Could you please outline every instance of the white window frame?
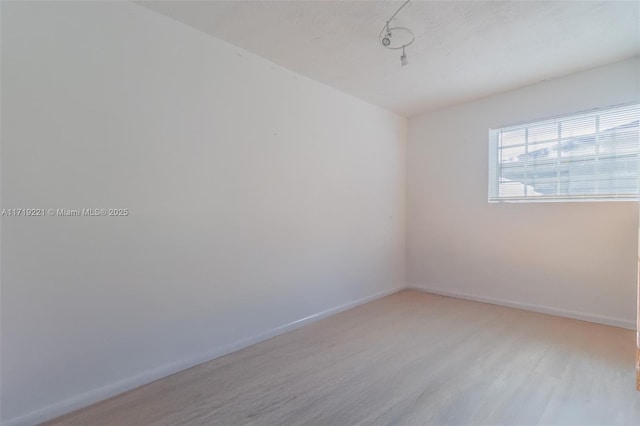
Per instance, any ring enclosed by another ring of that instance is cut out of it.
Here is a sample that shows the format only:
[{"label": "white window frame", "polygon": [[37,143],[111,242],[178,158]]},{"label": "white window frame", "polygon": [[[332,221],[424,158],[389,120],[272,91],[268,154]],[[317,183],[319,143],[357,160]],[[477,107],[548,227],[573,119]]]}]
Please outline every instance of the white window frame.
[{"label": "white window frame", "polygon": [[[500,196],[499,190],[501,169],[499,158],[501,148],[499,140],[500,132],[504,132],[523,129],[526,133],[524,145],[526,153],[528,150],[528,128],[536,126],[543,126],[558,122],[558,140],[562,140],[561,129],[561,122],[583,117],[598,116],[616,109],[631,107],[640,107],[639,101],[629,103],[613,105],[590,110],[567,114],[501,127],[489,129],[489,181],[488,202],[495,203],[513,202],[517,203],[528,202],[558,202],[613,201],[632,201],[637,202],[640,198],[640,190],[630,194],[606,194],[560,195],[527,195],[528,185],[523,184],[523,196]],[[635,154],[637,160],[640,164],[640,137],[638,143],[638,150]],[[640,165],[637,170],[638,188],[640,188]],[[596,156],[598,151],[598,140],[596,136]],[[596,135],[600,131],[596,123]],[[558,158],[561,158],[561,150],[558,150]],[[597,117],[595,122],[600,122]]]}]

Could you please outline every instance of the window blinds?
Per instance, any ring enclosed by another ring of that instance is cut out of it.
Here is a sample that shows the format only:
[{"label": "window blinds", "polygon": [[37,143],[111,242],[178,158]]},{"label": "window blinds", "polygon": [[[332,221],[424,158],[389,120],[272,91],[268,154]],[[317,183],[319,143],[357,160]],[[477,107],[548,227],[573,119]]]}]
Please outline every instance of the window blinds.
[{"label": "window blinds", "polygon": [[613,107],[521,125],[489,130],[489,201],[551,201],[639,199],[640,104]]}]

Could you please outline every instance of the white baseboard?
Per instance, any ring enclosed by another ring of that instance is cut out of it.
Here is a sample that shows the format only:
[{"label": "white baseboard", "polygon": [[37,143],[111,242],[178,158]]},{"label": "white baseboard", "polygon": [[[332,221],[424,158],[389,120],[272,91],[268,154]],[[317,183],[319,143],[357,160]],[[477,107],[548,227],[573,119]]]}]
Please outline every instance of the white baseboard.
[{"label": "white baseboard", "polygon": [[278,327],[254,336],[240,340],[234,343],[191,358],[182,360],[156,368],[145,371],[137,375],[115,382],[106,385],[33,411],[21,416],[10,419],[3,423],[6,426],[30,426],[43,422],[133,389],[202,363],[209,361],[298,328],[302,326],[394,293],[400,291],[404,287],[398,287],[377,293],[367,297],[328,309]]},{"label": "white baseboard", "polygon": [[437,288],[427,287],[409,286],[408,289],[416,290],[451,297],[492,304],[536,312],[575,319],[629,329],[636,330],[636,321],[626,319],[574,311],[545,306],[489,297]]}]

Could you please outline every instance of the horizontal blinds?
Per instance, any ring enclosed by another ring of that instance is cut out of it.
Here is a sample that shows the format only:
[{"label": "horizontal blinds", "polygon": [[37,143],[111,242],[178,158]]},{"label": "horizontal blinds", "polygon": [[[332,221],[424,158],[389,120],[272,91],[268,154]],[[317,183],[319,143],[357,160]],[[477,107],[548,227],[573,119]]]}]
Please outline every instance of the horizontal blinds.
[{"label": "horizontal blinds", "polygon": [[490,164],[489,201],[566,200],[576,200],[637,199],[640,192],[639,182],[640,142],[640,104],[609,108],[490,131]]}]

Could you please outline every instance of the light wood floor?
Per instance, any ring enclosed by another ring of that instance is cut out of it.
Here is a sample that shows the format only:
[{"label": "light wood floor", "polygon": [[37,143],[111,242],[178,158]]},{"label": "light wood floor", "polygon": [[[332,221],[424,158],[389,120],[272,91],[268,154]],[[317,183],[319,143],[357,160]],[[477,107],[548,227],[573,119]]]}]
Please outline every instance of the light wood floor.
[{"label": "light wood floor", "polygon": [[640,393],[635,391],[634,363],[635,347],[633,331],[480,303],[410,291],[402,291],[150,384],[50,422],[50,425],[308,425],[345,426],[359,424],[392,425],[640,425]]}]

